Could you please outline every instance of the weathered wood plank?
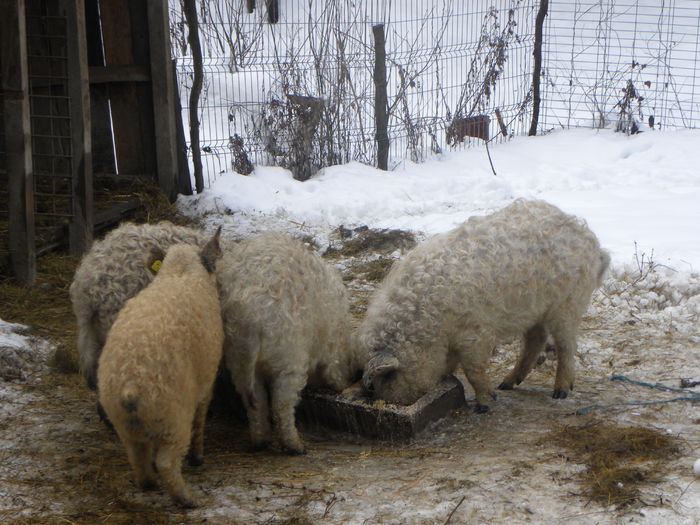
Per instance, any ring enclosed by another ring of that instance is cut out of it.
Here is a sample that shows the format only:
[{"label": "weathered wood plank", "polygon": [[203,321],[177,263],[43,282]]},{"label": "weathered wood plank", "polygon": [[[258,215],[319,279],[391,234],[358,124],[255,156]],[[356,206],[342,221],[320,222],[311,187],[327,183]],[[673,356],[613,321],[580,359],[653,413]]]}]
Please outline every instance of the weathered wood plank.
[{"label": "weathered wood plank", "polygon": [[176,136],[177,160],[177,168],[178,176],[177,189],[178,193],[185,195],[192,195],[193,191],[190,174],[186,140],[182,118],[182,110],[177,82],[176,61],[173,59],[171,72],[175,91],[175,114]]},{"label": "weathered wood plank", "polygon": [[85,0],[86,35],[87,41],[88,64],[90,77],[90,106],[93,172],[103,172],[116,173],[116,168],[108,92],[108,86],[104,84],[93,84],[93,68],[105,68],[98,0]]},{"label": "weathered wood plank", "polygon": [[[119,173],[127,174],[146,173],[154,174],[156,170],[154,120],[151,89],[147,83],[111,83],[108,88],[112,112],[112,121],[114,133],[115,151]],[[106,66],[134,66],[149,67],[147,10],[144,2],[129,0],[112,0],[100,3],[104,53]]]},{"label": "weathered wood plank", "polygon": [[0,88],[3,90],[5,139],[8,179],[9,247],[12,269],[15,279],[20,283],[27,286],[33,285],[36,278],[36,262],[32,155],[27,62],[25,0],[0,1],[0,61],[2,71]]},{"label": "weathered wood plank", "polygon": [[89,67],[89,80],[91,85],[109,83],[114,83],[149,82],[151,79],[151,74],[145,66],[138,65],[104,66],[103,67],[95,66]]},{"label": "weathered wood plank", "polygon": [[71,174],[72,200],[72,219],[69,225],[69,250],[72,255],[81,255],[91,246],[93,231],[93,185],[90,108],[90,100],[84,4],[75,0],[61,0],[62,8],[66,14],[67,27],[68,75],[68,89],[71,105],[71,122],[72,168]]},{"label": "weathered wood plank", "polygon": [[177,159],[175,109],[175,89],[172,68],[170,39],[168,17],[168,5],[167,0],[148,0],[149,43],[150,51],[151,77],[151,84],[153,103],[153,109],[155,116],[155,135],[159,139],[155,141],[158,185],[173,203],[177,196]]}]

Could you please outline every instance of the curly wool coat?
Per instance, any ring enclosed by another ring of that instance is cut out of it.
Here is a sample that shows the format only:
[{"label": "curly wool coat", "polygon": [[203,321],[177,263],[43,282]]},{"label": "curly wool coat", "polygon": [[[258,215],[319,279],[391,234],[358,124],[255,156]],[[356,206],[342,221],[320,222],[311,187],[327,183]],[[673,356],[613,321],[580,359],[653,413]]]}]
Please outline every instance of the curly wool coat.
[{"label": "curly wool coat", "polygon": [[242,397],[249,419],[251,437],[254,447],[261,448],[271,442],[272,420],[284,451],[292,454],[304,452],[304,446],[295,426],[294,412],[302,390],[306,385],[328,387],[339,391],[348,386],[361,369],[363,360],[353,342],[347,294],[339,274],[299,241],[273,232],[245,240],[226,253],[217,266],[226,338],[224,352],[234,385]]},{"label": "curly wool coat", "polygon": [[436,236],[415,248],[394,266],[371,300],[366,317],[360,328],[360,340],[370,357],[363,379],[364,384],[376,397],[400,404],[410,404],[431,389],[442,377],[461,365],[475,392],[478,411],[486,411],[493,394],[485,372],[494,345],[516,336],[524,335],[524,348],[514,369],[500,386],[507,390],[523,380],[544,348],[549,333],[557,346],[558,365],[554,389],[554,398],[564,398],[575,382],[574,358],[578,326],[609,263],[609,257],[600,247],[597,239],[584,222],[543,201],[520,199],[492,215],[472,218],[450,232]]},{"label": "curly wool coat", "polygon": [[180,226],[165,221],[157,224],[141,224],[125,223],[110,232],[101,240],[95,242],[89,252],[85,255],[76,271],[70,290],[70,295],[78,327],[77,343],[80,368],[90,389],[96,387],[98,360],[109,330],[125,302],[153,281],[155,274],[145,263],[143,254],[147,254],[154,249],[165,251],[176,242],[203,246],[206,241],[204,234],[198,230]]},{"label": "curly wool coat", "polygon": [[189,450],[191,464],[202,464],[204,424],[215,377],[221,359],[224,333],[214,271],[215,260],[220,254],[217,233],[210,243],[201,250],[193,245],[177,244],[169,249],[153,282],[128,301],[118,315],[109,333],[99,361],[98,380],[100,402],[124,445],[139,486],[146,488],[153,487],[158,474],[174,501],[189,508],[195,505],[181,475],[181,461]]}]

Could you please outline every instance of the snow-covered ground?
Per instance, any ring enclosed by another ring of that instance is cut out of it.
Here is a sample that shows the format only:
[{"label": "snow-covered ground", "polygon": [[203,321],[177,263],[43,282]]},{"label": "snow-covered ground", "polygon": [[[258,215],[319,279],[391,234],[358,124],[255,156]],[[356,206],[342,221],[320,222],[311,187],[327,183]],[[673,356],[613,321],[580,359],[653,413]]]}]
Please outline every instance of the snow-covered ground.
[{"label": "snow-covered ground", "polygon": [[[490,147],[495,176],[484,148],[449,153],[417,165],[407,162],[391,173],[356,163],[326,168],[309,182],[297,182],[282,168],[261,167],[248,177],[232,173],[221,175],[207,192],[200,196],[180,198],[181,209],[206,217],[211,224],[224,223],[226,231],[238,237],[271,228],[314,237],[321,248],[333,242],[333,230],[341,225],[350,228],[361,226],[410,230],[422,238],[450,229],[472,215],[489,213],[520,197],[543,199],[585,219],[612,256],[612,268],[603,290],[596,295],[580,356],[588,378],[597,377],[590,389],[606,392],[597,403],[623,402],[625,395],[609,385],[610,373],[625,373],[640,380],[678,386],[678,377],[700,378],[700,173],[700,131],[647,132],[630,136],[606,130],[575,129],[538,137],[522,137]],[[665,428],[688,439],[695,458],[700,453],[697,403],[655,411],[653,416],[643,409],[615,415],[613,419]],[[672,523],[700,523],[700,488],[696,484],[683,493],[684,510],[674,509],[669,515]],[[546,503],[531,521],[541,523],[560,516],[563,510]],[[669,517],[654,510],[629,519],[633,523],[658,523]],[[683,462],[681,477],[692,484],[692,459]],[[589,523],[591,518],[582,508],[571,514],[576,522]],[[500,518],[471,509],[478,523]],[[412,523],[405,513],[396,523]],[[607,518],[596,515],[596,522],[607,523]],[[649,393],[633,391],[632,396],[644,396]]]},{"label": "snow-covered ground", "polygon": [[181,207],[191,213],[235,214],[228,227],[244,232],[251,228],[264,229],[273,217],[275,226],[301,229],[322,239],[337,225],[405,229],[429,235],[448,230],[472,215],[489,213],[520,197],[544,199],[587,220],[617,264],[631,263],[642,254],[681,272],[700,271],[700,146],[700,130],[688,130],[660,133],[650,132],[629,136],[607,130],[573,129],[539,137],[518,137],[510,142],[491,146],[490,150],[496,174],[492,174],[486,150],[479,148],[449,153],[421,164],[405,163],[394,171],[385,172],[357,163],[327,168],[307,182],[297,182],[283,168],[259,167],[249,177],[231,173],[223,174],[200,196],[180,198]]},{"label": "snow-covered ground", "polygon": [[[698,234],[700,193],[700,131],[648,132],[630,137],[608,131],[572,130],[491,146],[496,175],[492,174],[485,149],[449,153],[420,165],[407,163],[388,173],[355,163],[328,168],[308,182],[298,183],[284,169],[260,167],[251,175],[223,174],[203,195],[181,198],[178,205],[189,214],[204,216],[206,227],[222,224],[228,237],[241,237],[272,229],[315,238],[319,251],[339,242],[336,227],[399,228],[414,231],[420,240],[447,229],[475,214],[486,214],[520,197],[542,198],[586,219],[612,257],[612,269],[583,323],[577,356],[577,390],[565,400],[551,400],[554,366],[549,359],[513,392],[501,392],[489,415],[474,415],[468,407],[409,444],[376,443],[334,435],[306,433],[310,451],[305,457],[286,457],[276,452],[250,452],[245,426],[214,419],[208,423],[207,462],[200,470],[185,468],[185,477],[203,506],[187,514],[172,507],[160,491],[147,495],[134,487],[122,445],[97,421],[93,396],[77,378],[58,379],[58,384],[29,379],[0,385],[0,519],[110,522],[115,516],[172,523],[363,524],[505,523],[700,524],[700,481],[693,476],[693,464],[700,455],[700,403],[691,401],[629,406],[623,403],[664,401],[679,394],[610,380],[612,374],[677,388],[680,378],[700,379],[700,238]],[[640,425],[680,437],[684,445],[679,458],[670,458],[661,483],[644,486],[635,505],[623,508],[601,505],[583,496],[579,478],[586,462],[551,440],[550,430],[599,421],[620,425]],[[497,383],[515,362],[516,344],[497,348],[490,367],[492,380]],[[14,344],[16,327],[0,323],[0,346]],[[354,297],[372,289],[350,274],[348,284]],[[352,272],[352,261],[333,260],[346,275]],[[578,416],[573,411],[590,405],[605,405]]]}]

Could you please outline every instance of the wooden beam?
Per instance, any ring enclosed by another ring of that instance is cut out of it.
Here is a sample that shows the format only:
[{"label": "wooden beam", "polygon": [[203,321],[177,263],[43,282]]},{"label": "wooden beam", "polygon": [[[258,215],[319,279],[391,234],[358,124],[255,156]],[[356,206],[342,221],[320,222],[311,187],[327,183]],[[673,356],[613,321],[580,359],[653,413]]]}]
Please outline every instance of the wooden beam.
[{"label": "wooden beam", "polygon": [[148,15],[151,79],[151,83],[155,121],[157,180],[161,189],[172,203],[177,198],[177,181],[178,169],[175,114],[175,89],[172,71],[172,65],[167,0],[147,0]]},{"label": "wooden beam", "polygon": [[116,66],[106,66],[102,67],[96,66],[89,67],[89,81],[91,85],[98,84],[128,82],[149,82],[151,79],[151,74],[146,67],[138,65],[126,65]]},{"label": "wooden beam", "polygon": [[60,0],[62,11],[66,13],[68,89],[71,104],[72,184],[72,218],[69,224],[69,250],[72,255],[80,255],[88,250],[92,242],[93,228],[93,196],[90,99],[84,2],[77,0]]},{"label": "wooden beam", "polygon": [[14,276],[21,285],[32,286],[36,279],[36,261],[32,156],[31,143],[31,124],[29,103],[26,34],[25,0],[4,1],[0,2],[0,61],[2,69],[0,88],[3,92],[4,110],[5,144],[8,177],[9,247],[11,263]]}]

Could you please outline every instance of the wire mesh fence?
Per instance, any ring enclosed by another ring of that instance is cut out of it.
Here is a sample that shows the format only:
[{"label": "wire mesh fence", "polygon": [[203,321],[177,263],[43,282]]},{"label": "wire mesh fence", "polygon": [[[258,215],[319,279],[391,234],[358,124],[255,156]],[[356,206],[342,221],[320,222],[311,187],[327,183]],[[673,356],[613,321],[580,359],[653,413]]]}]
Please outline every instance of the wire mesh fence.
[{"label": "wire mesh fence", "polygon": [[[353,160],[376,164],[374,63],[375,49],[372,26],[384,25],[389,119],[390,168],[405,160],[419,162],[434,153],[528,132],[532,112],[532,57],[536,16],[541,0],[436,0],[363,0],[277,0],[256,1],[200,0],[199,7],[204,56],[204,91],[200,114],[203,160],[210,183],[218,173],[231,170],[245,172],[254,164],[280,165],[295,170],[301,165],[309,170]],[[697,127],[700,118],[698,64],[700,43],[700,0],[551,0],[544,33],[541,113],[538,132],[576,126],[611,127],[631,134],[649,128]],[[193,70],[186,43],[187,29],[176,0],[172,0],[171,20],[185,120]]]},{"label": "wire mesh fence", "polygon": [[[209,0],[200,4],[200,27],[204,42],[205,86],[200,120],[203,156],[208,176],[231,169],[240,170],[245,163],[279,165],[292,168],[309,161],[312,169],[353,160],[374,164],[376,156],[374,113],[375,107],[373,74],[375,49],[372,26],[384,25],[389,118],[390,166],[406,159],[419,162],[428,154],[468,144],[475,134],[486,138],[521,132],[527,127],[534,15],[537,0],[445,0],[427,3],[419,0],[357,2],[349,0],[327,1],[291,0],[280,2],[279,22],[271,25],[263,5],[249,12],[242,5],[221,0]],[[181,55],[178,62],[181,96],[186,107],[193,73],[191,58]],[[172,11],[174,46],[183,55],[186,50],[186,28],[178,9]]]},{"label": "wire mesh fence", "polygon": [[552,2],[547,24],[544,55],[546,64],[543,121],[543,130],[575,126],[612,127],[620,131],[633,132],[651,128],[656,129],[684,127],[697,127],[700,122],[700,0],[571,0],[566,2]]},{"label": "wire mesh fence", "polygon": [[72,161],[70,97],[68,91],[68,69],[67,22],[57,6],[49,6],[33,1],[27,4],[27,48],[32,141],[32,158],[34,174],[34,190],[35,210],[38,226],[50,226],[72,217]]}]

